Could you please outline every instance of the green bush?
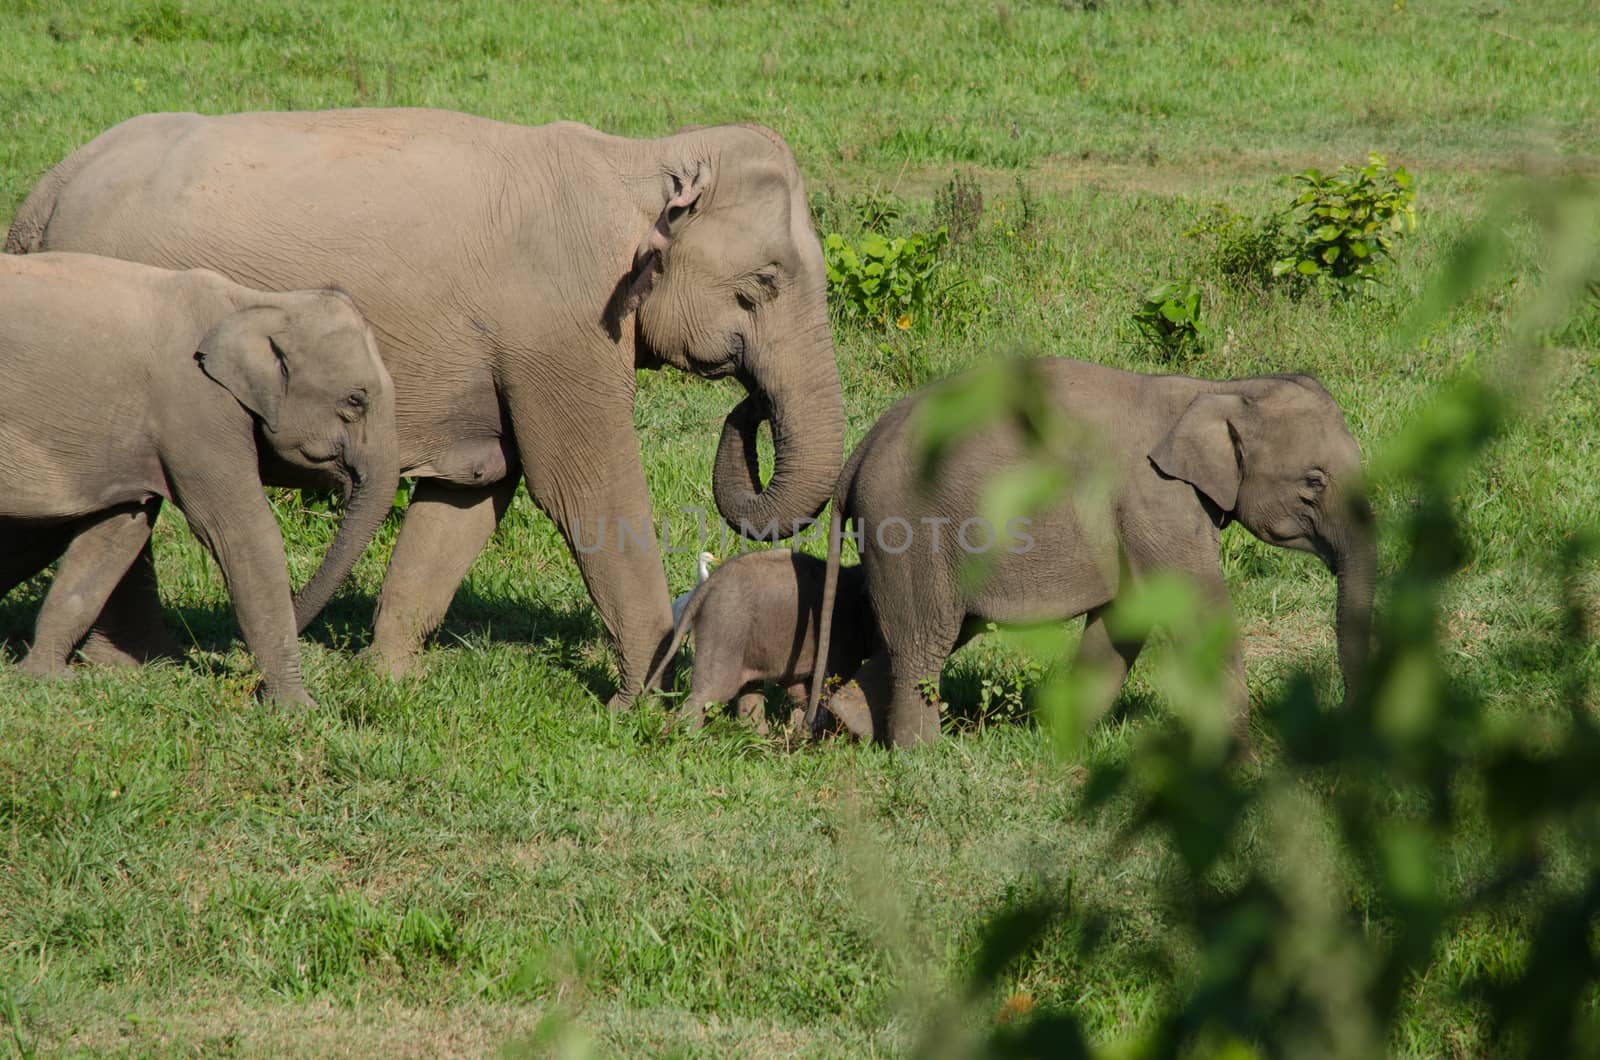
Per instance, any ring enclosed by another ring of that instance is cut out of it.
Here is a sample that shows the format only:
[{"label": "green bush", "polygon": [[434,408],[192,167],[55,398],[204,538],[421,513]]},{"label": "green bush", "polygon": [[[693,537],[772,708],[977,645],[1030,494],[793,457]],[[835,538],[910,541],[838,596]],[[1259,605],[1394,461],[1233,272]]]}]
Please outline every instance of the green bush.
[{"label": "green bush", "polygon": [[823,242],[831,306],[841,312],[847,321],[864,321],[874,327],[894,327],[907,331],[927,310],[934,296],[935,277],[940,265],[939,254],[948,241],[943,227],[931,232],[891,238],[869,231],[857,245],[852,245],[837,233],[829,234]]},{"label": "green bush", "polygon": [[1286,214],[1290,229],[1287,251],[1273,266],[1274,276],[1294,275],[1313,281],[1328,281],[1342,295],[1363,289],[1378,281],[1381,267],[1392,255],[1394,237],[1415,228],[1414,191],[1409,173],[1401,166],[1389,171],[1382,156],[1370,152],[1365,166],[1346,165],[1330,176],[1310,168],[1289,179],[1301,189]]},{"label": "green bush", "polygon": [[947,331],[963,331],[985,317],[990,306],[969,280],[946,267],[941,255],[949,243],[945,227],[932,232],[890,237],[868,231],[855,245],[837,233],[830,233],[823,242],[829,289],[829,307],[840,322],[895,333],[939,321]]},{"label": "green bush", "polygon": [[1182,234],[1209,244],[1203,266],[1234,286],[1265,290],[1279,284],[1296,294],[1320,285],[1339,297],[1371,291],[1393,255],[1395,238],[1415,228],[1415,191],[1410,174],[1401,166],[1388,171],[1382,156],[1372,152],[1364,166],[1346,164],[1330,176],[1312,168],[1285,179],[1298,190],[1290,204],[1254,219],[1221,203],[1215,204]]},{"label": "green bush", "polygon": [[1237,286],[1246,286],[1261,290],[1269,288],[1275,280],[1274,264],[1286,253],[1283,216],[1275,213],[1259,220],[1244,215],[1219,202],[1183,233],[1186,238],[1208,240],[1211,244],[1206,263],[1214,271]]},{"label": "green bush", "polygon": [[1143,337],[1157,350],[1172,361],[1202,350],[1207,330],[1200,319],[1200,291],[1192,281],[1168,281],[1147,291],[1133,314],[1134,323]]}]

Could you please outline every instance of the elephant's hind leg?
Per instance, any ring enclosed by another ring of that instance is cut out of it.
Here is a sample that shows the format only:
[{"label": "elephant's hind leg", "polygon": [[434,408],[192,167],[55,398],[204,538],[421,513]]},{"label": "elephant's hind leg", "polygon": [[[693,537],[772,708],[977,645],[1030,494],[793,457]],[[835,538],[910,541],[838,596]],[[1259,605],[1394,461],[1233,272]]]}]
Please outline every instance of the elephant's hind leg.
[{"label": "elephant's hind leg", "polygon": [[514,473],[485,488],[451,488],[429,479],[419,481],[406,512],[377,603],[374,640],[367,653],[376,669],[393,677],[403,676],[415,666],[423,639],[440,624],[456,591],[478,554],[483,550],[509,506],[521,476]]},{"label": "elephant's hind leg", "polygon": [[100,614],[106,602],[149,539],[155,502],[145,504],[121,506],[101,515],[78,531],[68,548],[42,605],[33,645],[23,664],[24,671],[41,677],[65,672],[69,655]]},{"label": "elephant's hind leg", "polygon": [[1087,720],[1098,721],[1106,715],[1114,704],[1134,663],[1143,647],[1143,642],[1113,638],[1105,622],[1106,606],[1089,612],[1074,666],[1095,680],[1086,708]]},{"label": "elephant's hind leg", "polygon": [[744,685],[742,665],[737,661],[717,657],[712,650],[701,651],[699,634],[697,630],[696,654],[690,690],[679,711],[676,723],[692,728],[700,728],[704,724],[707,706],[714,703],[738,703],[742,700],[741,691]]},{"label": "elephant's hind leg", "polygon": [[161,659],[182,658],[183,649],[167,627],[161,605],[151,542],[147,539],[139,554],[112,593],[80,649],[81,655],[91,662],[102,665],[137,665]]},{"label": "elephant's hind leg", "polygon": [[[874,720],[877,737],[899,747],[910,747],[936,739],[941,732],[937,700],[926,696],[923,689],[930,684],[936,689],[942,667],[960,637],[963,616],[948,616],[935,612],[924,617],[925,626],[918,630],[889,629],[884,632],[889,676],[887,716],[881,717],[874,702]],[[867,666],[859,676],[865,686]]]}]

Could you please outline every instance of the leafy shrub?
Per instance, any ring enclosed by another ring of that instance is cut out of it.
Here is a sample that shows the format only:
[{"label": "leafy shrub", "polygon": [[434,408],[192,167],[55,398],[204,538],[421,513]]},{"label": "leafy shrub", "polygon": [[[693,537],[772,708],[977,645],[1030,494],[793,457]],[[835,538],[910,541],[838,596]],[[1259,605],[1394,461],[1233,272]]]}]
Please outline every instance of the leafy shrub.
[{"label": "leafy shrub", "polygon": [[857,244],[832,231],[822,242],[822,256],[826,259],[829,308],[841,322],[894,333],[938,321],[946,331],[964,332],[989,314],[989,304],[972,280],[947,266],[941,254],[950,242],[942,225],[933,231],[890,237],[870,231]]},{"label": "leafy shrub", "polygon": [[1169,359],[1178,359],[1199,351],[1203,346],[1207,330],[1200,320],[1200,291],[1192,281],[1168,281],[1147,291],[1133,315],[1134,322],[1143,337]]},{"label": "leafy shrub", "polygon": [[1291,230],[1288,252],[1273,265],[1274,276],[1293,274],[1315,281],[1331,281],[1340,293],[1348,293],[1377,282],[1380,266],[1392,256],[1393,237],[1415,228],[1414,197],[1411,177],[1403,166],[1387,171],[1383,157],[1371,152],[1365,166],[1346,165],[1330,176],[1311,168],[1289,178],[1301,189],[1286,214]]},{"label": "leafy shrub", "polygon": [[854,246],[837,233],[830,233],[823,242],[831,307],[848,321],[904,331],[929,314],[937,297],[936,282],[941,263],[940,253],[947,243],[946,230],[941,227],[933,232],[888,238],[876,232],[869,232]]},{"label": "leafy shrub", "polygon": [[1233,284],[1263,290],[1282,284],[1294,294],[1321,285],[1342,296],[1368,291],[1380,278],[1383,266],[1392,258],[1395,237],[1415,228],[1415,193],[1409,173],[1402,166],[1387,171],[1383,157],[1372,152],[1364,166],[1346,165],[1330,176],[1312,168],[1286,179],[1299,189],[1288,206],[1253,219],[1221,203],[1214,205],[1182,234],[1209,242],[1204,266]]},{"label": "leafy shrub", "polygon": [[1207,256],[1207,265],[1224,278],[1237,284],[1264,290],[1275,281],[1274,264],[1286,253],[1283,217],[1277,213],[1260,220],[1250,218],[1219,202],[1182,234],[1188,238],[1209,240],[1212,245]]}]

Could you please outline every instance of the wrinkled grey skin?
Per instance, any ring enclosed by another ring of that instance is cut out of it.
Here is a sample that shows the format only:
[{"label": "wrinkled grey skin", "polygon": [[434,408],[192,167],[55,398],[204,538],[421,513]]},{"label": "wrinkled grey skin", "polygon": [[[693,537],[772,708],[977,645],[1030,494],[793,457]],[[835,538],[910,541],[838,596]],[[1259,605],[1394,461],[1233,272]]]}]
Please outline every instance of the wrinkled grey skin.
[{"label": "wrinkled grey skin", "polygon": [[[150,564],[150,529],[163,500],[175,502],[224,575],[245,640],[263,672],[263,695],[286,706],[312,703],[300,676],[297,628],[310,621],[345,577],[389,510],[399,477],[391,384],[368,326],[345,295],[329,291],[270,293],[246,289],[210,271],[176,272],[86,255],[0,256],[0,577],[0,597],[65,553],[43,604],[24,669],[39,676],[62,673],[75,646],[92,632],[84,654],[104,662],[139,661],[174,650],[160,623],[127,601],[129,568]],[[296,599],[292,599],[279,528],[262,489],[263,482],[343,489],[348,507],[323,563]],[[133,586],[153,595],[154,581]]]},{"label": "wrinkled grey skin", "polygon": [[[658,140],[629,140],[571,123],[526,128],[438,110],[371,110],[233,115],[153,114],[126,121],[72,154],[42,179],[19,211],[6,242],[8,251],[83,250],[171,267],[205,266],[264,290],[339,285],[369,318],[396,389],[402,473],[419,479],[378,600],[372,655],[387,673],[406,672],[525,476],[532,499],[560,528],[620,655],[621,685],[612,706],[631,703],[671,627],[667,583],[650,527],[651,508],[632,422],[636,369],[669,365],[705,378],[734,377],[750,394],[727,417],[712,480],[718,510],[737,531],[786,535],[825,505],[842,457],[842,402],[826,312],[824,267],[800,175],[786,143],[768,129],[740,126],[689,129]],[[764,489],[758,478],[755,437],[763,418],[773,427],[776,465]]]},{"label": "wrinkled grey skin", "polygon": [[[1232,608],[1219,563],[1219,532],[1235,520],[1265,542],[1318,555],[1338,578],[1337,643],[1347,694],[1358,678],[1369,650],[1376,552],[1370,510],[1359,494],[1360,454],[1337,406],[1317,380],[1304,374],[1221,381],[1136,374],[1072,360],[1044,359],[1026,366],[1039,374],[1033,383],[1052,396],[1074,433],[1069,498],[1022,528],[1033,539],[1001,538],[989,577],[976,589],[964,588],[959,575],[967,552],[951,543],[963,520],[979,515],[982,486],[995,472],[1015,464],[1029,451],[1012,423],[991,426],[954,445],[928,490],[918,486],[923,447],[915,411],[936,388],[961,384],[959,379],[939,382],[900,401],[879,420],[847,461],[835,494],[829,565],[837,568],[841,518],[867,524],[861,547],[867,595],[878,620],[882,647],[828,704],[841,718],[869,715],[878,741],[910,746],[938,736],[938,711],[920,695],[919,682],[936,678],[949,652],[985,622],[1024,623],[1087,616],[1078,662],[1106,676],[1095,708],[1102,713],[1111,705],[1143,644],[1112,639],[1103,617],[1124,587],[1160,570],[1191,577],[1217,609]],[[1243,739],[1247,707],[1242,660],[1235,644],[1228,661],[1237,729]],[[898,524],[876,529],[894,517],[905,518],[916,531],[907,549]],[[931,520],[943,518],[941,548],[934,549]],[[974,525],[966,541],[981,548],[983,532]],[[825,622],[818,641],[827,652],[830,635]]]},{"label": "wrinkled grey skin", "polygon": [[[762,684],[770,682],[785,689],[797,714],[805,708],[806,683],[816,670],[816,628],[827,566],[821,559],[783,549],[745,553],[718,567],[691,595],[650,684],[656,684],[688,633],[696,636],[692,687],[680,710],[679,722],[695,727],[703,725],[706,705],[721,702],[735,704],[739,716],[766,732]],[[875,648],[874,625],[861,590],[860,568],[848,567],[837,572],[826,677],[850,678]]]}]

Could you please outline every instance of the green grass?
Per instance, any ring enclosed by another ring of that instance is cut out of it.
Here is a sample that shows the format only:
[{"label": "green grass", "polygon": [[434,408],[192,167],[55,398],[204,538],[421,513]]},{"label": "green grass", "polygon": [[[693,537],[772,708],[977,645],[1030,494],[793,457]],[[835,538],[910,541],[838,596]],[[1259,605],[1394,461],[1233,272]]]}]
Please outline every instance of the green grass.
[{"label": "green grass", "polygon": [[[1140,959],[1177,930],[1162,889],[1174,867],[1154,840],[1114,845],[1126,812],[1078,813],[1086,767],[1119,759],[1167,711],[1147,661],[1077,762],[1057,763],[1038,729],[1010,719],[1037,669],[1006,643],[979,640],[946,667],[947,739],[924,753],[887,755],[842,742],[799,750],[719,722],[700,735],[664,734],[660,711],[604,712],[614,671],[599,623],[555,531],[523,497],[475,566],[414,682],[383,683],[355,661],[394,533],[390,524],[307,642],[305,667],[322,711],[287,721],[252,704],[254,677],[214,567],[168,512],[157,553],[171,617],[197,647],[188,663],[37,686],[0,663],[0,1039],[43,1052],[456,1052],[590,1040],[601,1054],[903,1054],[934,997],[961,978],[988,913],[1046,886],[1119,911],[1102,950],[1083,958],[1070,919],[1003,986],[1072,1007],[1101,1041],[1132,1033],[1180,983]],[[1419,343],[1393,338],[1435,268],[1504,172],[1526,162],[1592,172],[1600,158],[1600,37],[1577,4],[1207,4],[787,5],[453,5],[236,3],[11,2],[0,16],[0,211],[10,211],[46,167],[114,121],[143,111],[428,104],[530,123],[568,117],[632,136],[664,133],[680,123],[756,119],[776,127],[794,145],[825,225],[854,235],[850,193],[882,186],[906,200],[902,230],[936,224],[933,195],[962,166],[987,193],[978,236],[950,258],[990,307],[980,324],[934,319],[891,338],[836,332],[852,444],[903,391],[1011,346],[1147,370],[1168,367],[1138,340],[1130,317],[1141,292],[1163,277],[1194,277],[1215,340],[1183,369],[1217,376],[1309,368],[1327,382],[1366,449],[1379,452],[1447,378],[1483,366],[1536,274],[1530,233],[1518,228],[1504,274]],[[1459,504],[1472,555],[1449,591],[1446,637],[1455,678],[1479,689],[1497,726],[1557,732],[1559,690],[1547,673],[1561,622],[1554,578],[1539,558],[1600,509],[1595,409],[1600,406],[1600,308],[1554,339],[1552,382],[1470,478]],[[1340,303],[1237,290],[1204,266],[1204,244],[1181,235],[1213,201],[1253,214],[1285,200],[1282,172],[1361,159],[1372,148],[1417,174],[1419,232],[1401,241],[1393,279],[1375,301]],[[1332,682],[1332,581],[1317,564],[1228,531],[1225,553],[1257,699],[1310,665]],[[636,419],[658,514],[710,504],[709,470],[731,387],[663,373],[642,375]],[[1413,1055],[1483,1055],[1485,1027],[1453,991],[1472,969],[1514,962],[1523,944],[1516,920],[1461,924],[1411,993],[1394,1049]],[[332,526],[280,496],[296,578],[308,575]],[[0,644],[13,658],[24,649],[41,584],[0,602]],[[1482,843],[1465,843],[1446,874],[1463,887],[1487,871]],[[673,588],[690,584],[693,548],[666,558]],[[1411,501],[1387,487],[1375,501],[1391,524]],[[1272,856],[1267,830],[1243,839],[1243,859]]]}]

